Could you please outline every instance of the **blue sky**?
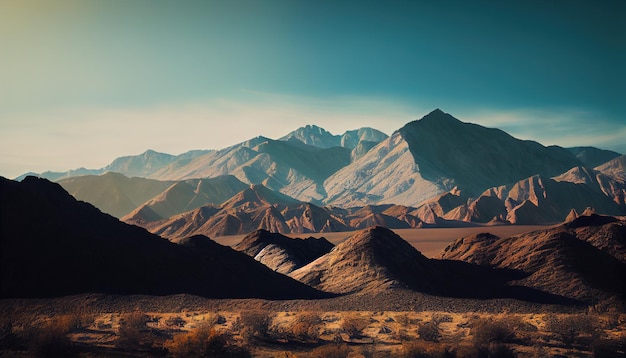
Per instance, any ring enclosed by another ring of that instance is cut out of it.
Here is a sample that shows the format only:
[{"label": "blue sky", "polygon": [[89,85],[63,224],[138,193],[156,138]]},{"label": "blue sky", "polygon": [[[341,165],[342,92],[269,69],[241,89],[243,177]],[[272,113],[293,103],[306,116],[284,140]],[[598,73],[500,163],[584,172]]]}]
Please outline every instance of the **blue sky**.
[{"label": "blue sky", "polygon": [[27,171],[64,170],[81,166],[98,168],[120,155],[137,154],[149,148],[175,154],[192,149],[220,148],[261,134],[275,139],[304,124],[317,124],[335,133],[368,125],[389,133],[438,107],[464,121],[502,129],[519,138],[536,140],[545,145],[591,145],[626,152],[626,24],[626,1],[401,1],[379,2],[358,1],[250,1],[66,0],[56,1],[0,0],[0,175],[13,177]]}]

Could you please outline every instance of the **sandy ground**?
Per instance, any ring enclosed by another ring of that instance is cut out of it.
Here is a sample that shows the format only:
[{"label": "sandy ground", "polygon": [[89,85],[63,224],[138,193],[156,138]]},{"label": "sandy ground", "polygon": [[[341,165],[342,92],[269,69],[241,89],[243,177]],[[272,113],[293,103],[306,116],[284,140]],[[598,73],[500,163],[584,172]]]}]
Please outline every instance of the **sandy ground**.
[{"label": "sandy ground", "polygon": [[[149,318],[144,326],[136,328],[153,339],[149,345],[155,348],[167,345],[167,340],[176,335],[192,331],[208,323],[219,332],[231,334],[238,345],[248,345],[253,356],[258,357],[306,357],[319,346],[336,343],[348,344],[351,357],[379,356],[384,357],[401,355],[406,348],[417,347],[426,351],[452,347],[459,352],[474,352],[476,346],[487,342],[482,342],[477,334],[480,322],[499,322],[510,336],[501,338],[519,357],[551,356],[592,356],[591,348],[585,344],[590,339],[583,333],[577,335],[581,343],[566,345],[561,341],[559,333],[548,325],[550,320],[572,317],[592,317],[597,327],[596,340],[601,339],[617,342],[626,340],[626,321],[622,315],[617,322],[611,323],[611,315],[532,313],[522,314],[500,313],[496,314],[471,312],[455,313],[436,311],[413,312],[407,311],[264,311],[264,315],[269,318],[269,324],[261,340],[249,342],[241,334],[246,322],[241,322],[241,312],[225,311],[184,311],[178,312],[141,312]],[[124,314],[118,313],[91,313],[87,325],[72,330],[66,335],[73,343],[104,352],[120,352],[120,323]],[[305,315],[314,317],[314,321],[300,338],[293,335],[295,324]],[[421,331],[420,326],[437,321],[438,334],[433,337]],[[44,325],[53,318],[44,316],[29,317],[29,325]],[[14,331],[18,333],[28,328],[23,322],[15,322]],[[350,319],[357,328],[351,331],[346,323]],[[130,352],[138,347],[129,347]],[[54,317],[58,319],[72,315]]]},{"label": "sandy ground", "polygon": [[[487,232],[504,238],[536,230],[548,228],[550,226],[510,225],[505,225],[501,226],[491,226],[464,228],[427,228],[405,229],[394,229],[393,231],[403,238],[423,254],[430,258],[435,258],[448,244],[457,239],[475,234]],[[289,234],[285,235],[294,238],[313,237],[324,237],[331,242],[336,245],[342,242],[355,232],[334,232],[332,233],[319,233]],[[222,245],[233,246],[240,242],[245,235],[235,235],[211,238]]]}]

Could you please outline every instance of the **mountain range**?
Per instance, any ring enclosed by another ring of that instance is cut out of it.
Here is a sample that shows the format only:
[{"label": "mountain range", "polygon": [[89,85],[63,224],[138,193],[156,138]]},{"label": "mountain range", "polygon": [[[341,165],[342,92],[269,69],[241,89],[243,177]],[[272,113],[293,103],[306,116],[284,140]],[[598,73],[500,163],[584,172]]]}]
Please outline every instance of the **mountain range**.
[{"label": "mountain range", "polygon": [[542,303],[572,304],[623,301],[626,290],[626,223],[623,219],[586,212],[580,215],[570,214],[568,222],[552,228],[504,238],[485,233],[459,239],[448,246],[438,259],[428,259],[391,230],[377,225],[358,231],[336,246],[324,239],[294,239],[260,229],[245,237],[234,249],[220,245],[203,235],[188,235],[173,243],[136,226],[126,224],[88,204],[75,199],[58,184],[28,176],[20,182],[0,178],[0,274],[0,297],[46,297],[91,292],[118,294],[157,294],[190,293],[207,297],[226,298],[313,299],[352,294],[374,294],[391,290],[404,290],[446,297],[493,299],[510,298]]},{"label": "mountain range", "polygon": [[397,228],[429,226],[459,226],[493,224],[544,224],[562,222],[573,208],[578,213],[592,206],[599,214],[626,215],[626,158],[618,153],[591,147],[563,148],[515,138],[500,130],[463,122],[440,110],[435,110],[422,118],[407,124],[389,136],[372,128],[363,128],[334,135],[314,125],[302,127],[277,140],[257,137],[221,150],[193,151],[176,156],[149,151],[137,156],[123,157],[89,175],[83,170],[40,175],[56,180],[76,198],[92,203],[103,211],[167,237],[182,237],[189,234],[218,235],[243,234],[259,229],[288,233],[353,230],[375,225]]}]

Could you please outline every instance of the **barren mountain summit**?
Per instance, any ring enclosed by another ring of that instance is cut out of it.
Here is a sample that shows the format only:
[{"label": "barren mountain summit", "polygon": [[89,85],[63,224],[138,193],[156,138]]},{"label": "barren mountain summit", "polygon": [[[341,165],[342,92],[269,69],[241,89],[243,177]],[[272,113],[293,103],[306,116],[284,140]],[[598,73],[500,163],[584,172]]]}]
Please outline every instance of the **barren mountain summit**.
[{"label": "barren mountain summit", "polygon": [[292,272],[290,276],[321,290],[336,293],[364,292],[382,290],[392,287],[404,287],[409,286],[413,288],[428,291],[433,290],[433,273],[428,264],[428,259],[404,240],[392,231],[382,227],[377,226],[358,232],[337,246],[330,252],[304,267]]},{"label": "barren mountain summit", "polygon": [[479,193],[489,187],[515,182],[527,177],[537,174],[552,176],[560,174],[581,163],[573,154],[561,147],[545,147],[536,142],[519,140],[501,130],[463,122],[438,109],[420,119],[409,123],[399,130],[408,145],[422,176],[430,181],[446,187],[453,184],[464,190]]},{"label": "barren mountain summit", "polygon": [[342,135],[334,135],[322,128],[315,125],[307,125],[297,129],[282,137],[278,140],[285,141],[290,141],[297,140],[305,144],[322,148],[343,147],[354,150],[361,141],[373,142],[377,143],[387,138],[387,135],[375,129],[367,127],[347,131]]}]

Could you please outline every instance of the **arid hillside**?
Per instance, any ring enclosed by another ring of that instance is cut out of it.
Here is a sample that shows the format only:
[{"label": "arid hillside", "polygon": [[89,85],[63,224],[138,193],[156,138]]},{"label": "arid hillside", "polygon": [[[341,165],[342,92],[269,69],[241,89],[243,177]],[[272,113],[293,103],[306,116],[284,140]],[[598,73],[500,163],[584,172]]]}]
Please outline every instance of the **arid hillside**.
[{"label": "arid hillside", "polygon": [[623,301],[626,293],[626,262],[625,258],[626,230],[626,223],[615,218],[592,214],[588,216],[581,216],[570,222],[552,229],[537,231],[504,239],[485,233],[462,238],[450,244],[441,255],[441,259],[458,260],[483,266],[516,270],[523,275],[514,284],[541,290],[557,295],[591,303],[607,299],[615,299]]}]

